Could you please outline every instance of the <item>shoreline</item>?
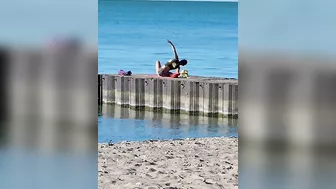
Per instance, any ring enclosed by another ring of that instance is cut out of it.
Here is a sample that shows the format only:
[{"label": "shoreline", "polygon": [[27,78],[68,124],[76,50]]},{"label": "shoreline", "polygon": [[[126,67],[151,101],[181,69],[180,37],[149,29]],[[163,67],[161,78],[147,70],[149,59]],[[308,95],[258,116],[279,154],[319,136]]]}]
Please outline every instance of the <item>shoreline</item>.
[{"label": "shoreline", "polygon": [[220,137],[215,137],[211,138],[192,138],[172,140],[153,140],[129,142],[107,143],[98,143],[98,189],[119,188],[136,188],[140,189],[179,188],[238,188],[238,138]]}]

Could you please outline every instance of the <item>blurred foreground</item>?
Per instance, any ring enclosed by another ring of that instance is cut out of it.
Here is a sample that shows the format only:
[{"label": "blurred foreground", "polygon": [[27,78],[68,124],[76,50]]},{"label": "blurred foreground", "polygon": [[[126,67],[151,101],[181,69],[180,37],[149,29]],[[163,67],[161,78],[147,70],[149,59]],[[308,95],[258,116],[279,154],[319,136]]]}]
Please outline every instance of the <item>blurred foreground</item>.
[{"label": "blurred foreground", "polygon": [[239,113],[239,188],[258,189],[274,189],[283,188],[298,189],[335,188],[336,164],[334,153],[336,145],[335,129],[336,117],[336,73],[335,38],[334,34],[336,30],[334,22],[336,16],[334,11],[335,1],[288,1],[270,1],[258,0],[239,2]]},{"label": "blurred foreground", "polygon": [[239,136],[240,142],[239,147],[240,187],[245,188],[278,188],[319,188],[330,185],[325,181],[333,181],[336,163],[334,153],[336,145],[335,130],[335,105],[336,91],[334,87],[336,80],[336,66],[325,60],[319,65],[313,64],[313,59],[307,60],[294,60],[273,56],[256,59],[252,56],[247,56],[240,59],[240,72],[245,74],[240,74],[240,99],[239,106],[241,116],[239,122]]},{"label": "blurred foreground", "polygon": [[2,166],[0,173],[2,180],[0,188],[97,188],[97,58],[97,49],[83,45],[81,40],[70,38],[54,41],[46,47],[20,48],[13,46],[5,46],[0,49],[1,70],[1,113],[2,117],[1,144],[2,149],[0,159]]},{"label": "blurred foreground", "polygon": [[38,0],[24,1],[13,0],[0,2],[0,57],[1,111],[2,125],[0,135],[1,144],[0,159],[1,168],[0,173],[0,188],[53,189],[68,188],[91,189],[97,187],[97,90],[96,86],[97,78],[97,13],[98,7],[96,1],[83,0],[63,1]]}]

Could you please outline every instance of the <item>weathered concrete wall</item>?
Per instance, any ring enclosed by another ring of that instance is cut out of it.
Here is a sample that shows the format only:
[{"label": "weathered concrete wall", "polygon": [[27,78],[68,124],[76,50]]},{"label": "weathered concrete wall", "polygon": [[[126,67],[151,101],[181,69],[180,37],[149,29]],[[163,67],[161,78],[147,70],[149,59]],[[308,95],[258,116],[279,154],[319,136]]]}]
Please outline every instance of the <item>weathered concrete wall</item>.
[{"label": "weathered concrete wall", "polygon": [[121,76],[110,74],[111,75],[104,74],[98,76],[98,82],[101,86],[98,95],[100,95],[99,102],[104,103],[112,103],[129,106],[132,108],[145,108],[157,111],[162,111],[188,113],[194,115],[214,116],[225,117],[238,117],[238,109],[237,105],[238,97],[238,80],[233,79],[198,77],[191,77],[187,79],[177,78],[159,78],[154,76],[148,75]]}]

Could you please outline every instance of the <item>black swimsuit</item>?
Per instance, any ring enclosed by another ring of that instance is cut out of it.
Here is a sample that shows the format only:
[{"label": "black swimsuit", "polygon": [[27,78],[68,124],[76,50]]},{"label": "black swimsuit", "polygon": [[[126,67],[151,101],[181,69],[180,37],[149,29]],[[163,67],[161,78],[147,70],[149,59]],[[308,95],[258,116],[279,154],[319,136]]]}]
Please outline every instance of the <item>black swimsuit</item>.
[{"label": "black swimsuit", "polygon": [[170,70],[177,69],[181,66],[179,66],[179,61],[175,59],[174,59],[170,61],[165,64],[166,67],[169,67]]},{"label": "black swimsuit", "polygon": [[174,59],[169,61],[165,64],[165,67],[161,67],[158,72],[159,75],[162,76],[169,76],[171,73],[168,71],[164,71],[166,66],[167,68],[168,66],[169,70],[179,69],[178,68],[180,67],[179,64],[178,60]]}]

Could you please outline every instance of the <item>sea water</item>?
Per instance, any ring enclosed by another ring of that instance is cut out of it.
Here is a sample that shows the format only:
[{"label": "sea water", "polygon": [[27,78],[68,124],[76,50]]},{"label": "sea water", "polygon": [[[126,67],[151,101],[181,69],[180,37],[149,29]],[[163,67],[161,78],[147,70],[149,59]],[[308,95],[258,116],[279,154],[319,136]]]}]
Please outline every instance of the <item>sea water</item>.
[{"label": "sea water", "polygon": [[170,46],[165,40],[170,39],[176,46],[179,57],[187,59],[189,61],[187,66],[182,68],[188,70],[190,75],[210,76],[238,78],[238,2],[206,2],[184,1],[158,1],[132,0],[99,0],[99,23],[98,28],[99,36],[98,40],[99,48],[99,60],[98,69],[99,73],[117,73],[119,69],[129,70],[136,74],[155,74],[155,62],[158,60],[164,63],[173,58],[173,53]]},{"label": "sea water", "polygon": [[[99,21],[98,30],[99,34],[98,41],[99,46],[98,73],[117,73],[120,69],[129,70],[136,74],[154,74],[156,59],[164,63],[173,57],[173,53],[166,39],[170,40],[175,44],[179,57],[188,59],[188,65],[181,69],[187,69],[191,75],[238,78],[238,2],[203,2],[169,1],[119,0],[99,0]],[[154,114],[139,111],[133,112],[113,106],[104,106],[102,115],[98,119],[98,142],[133,140],[162,139],[197,137],[231,136],[236,137],[237,133],[236,121],[212,118],[192,117],[184,115]]]},{"label": "sea water", "polygon": [[151,139],[177,139],[188,138],[211,137],[217,137],[221,136],[232,137],[238,137],[237,119],[216,118],[196,116],[190,116],[186,114],[171,114],[145,111],[133,110],[115,105],[103,105],[102,110],[98,119],[98,142],[106,142],[113,141],[111,142],[130,141],[139,141]]}]

